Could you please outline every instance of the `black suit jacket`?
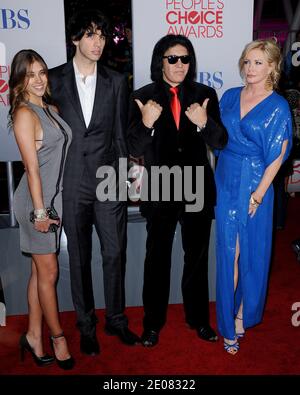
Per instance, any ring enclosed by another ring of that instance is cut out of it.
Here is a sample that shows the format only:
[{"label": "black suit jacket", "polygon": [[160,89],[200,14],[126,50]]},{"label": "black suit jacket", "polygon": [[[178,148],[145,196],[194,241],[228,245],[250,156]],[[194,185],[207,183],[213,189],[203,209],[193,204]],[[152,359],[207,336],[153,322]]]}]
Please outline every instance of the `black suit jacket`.
[{"label": "black suit jacket", "polygon": [[49,78],[52,98],[64,120],[69,124],[72,130],[73,138],[67,156],[64,174],[64,199],[70,198],[76,193],[85,165],[94,178],[98,167],[102,165],[115,165],[118,158],[128,156],[125,134],[127,122],[128,98],[127,82],[124,76],[99,64],[97,66],[97,78],[94,105],[90,124],[86,127],[77,90],[73,61],[67,63],[49,70]]},{"label": "black suit jacket", "polygon": [[[165,83],[161,81],[143,87],[132,94],[129,108],[128,145],[130,154],[135,157],[144,156],[145,168],[150,172],[151,166],[161,166],[165,165],[171,167],[176,165],[183,166],[204,166],[205,187],[204,196],[204,208],[212,212],[216,201],[216,195],[213,171],[208,161],[206,144],[215,149],[221,149],[226,145],[228,137],[227,132],[221,122],[218,101],[215,90],[205,85],[195,82],[184,81],[181,85],[181,113],[179,131],[177,130],[170,107],[169,97],[166,88]],[[144,104],[151,98],[163,107],[162,113],[154,125],[154,134],[151,136],[151,130],[142,123],[141,112],[134,99],[138,99]],[[187,107],[196,102],[201,105],[206,98],[209,98],[207,109],[208,117],[207,125],[201,132],[197,132],[197,126],[190,121],[185,114]],[[150,203],[142,203],[142,212],[146,213]]]}]

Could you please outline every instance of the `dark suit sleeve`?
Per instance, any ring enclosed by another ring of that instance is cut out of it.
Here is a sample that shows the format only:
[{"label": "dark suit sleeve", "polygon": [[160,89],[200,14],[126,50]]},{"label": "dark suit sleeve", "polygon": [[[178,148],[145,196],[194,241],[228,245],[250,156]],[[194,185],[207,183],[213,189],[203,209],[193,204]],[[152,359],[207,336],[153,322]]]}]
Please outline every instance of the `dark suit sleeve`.
[{"label": "dark suit sleeve", "polygon": [[216,93],[214,89],[210,89],[209,100],[207,107],[208,119],[206,126],[201,132],[201,134],[205,142],[211,147],[215,149],[220,149],[224,148],[228,140],[228,136],[226,128],[223,125],[220,117],[220,113],[218,99]]},{"label": "dark suit sleeve", "polygon": [[129,118],[127,132],[127,137],[129,152],[133,157],[139,157],[143,155],[147,148],[152,142],[152,133],[153,129],[147,127],[143,124],[141,112],[135,100],[137,97],[144,105],[148,101],[138,96],[133,93],[130,98],[129,107]]},{"label": "dark suit sleeve", "polygon": [[128,157],[128,151],[126,139],[126,131],[128,112],[128,87],[126,79],[122,77],[118,87],[117,86],[116,102],[115,111],[114,118],[115,116],[114,129],[114,143],[115,147],[118,157]]}]

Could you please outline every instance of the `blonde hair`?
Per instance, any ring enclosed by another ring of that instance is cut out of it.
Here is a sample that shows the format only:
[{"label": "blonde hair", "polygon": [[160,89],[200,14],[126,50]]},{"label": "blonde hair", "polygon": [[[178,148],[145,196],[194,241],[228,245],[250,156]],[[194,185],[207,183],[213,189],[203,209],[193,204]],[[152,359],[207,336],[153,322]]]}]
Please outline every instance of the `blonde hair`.
[{"label": "blonde hair", "polygon": [[264,40],[262,39],[258,39],[251,42],[246,45],[243,51],[239,60],[239,68],[240,74],[243,79],[244,75],[243,71],[244,65],[244,61],[248,54],[251,50],[258,49],[262,50],[265,55],[266,55],[267,61],[270,65],[273,64],[274,68],[269,77],[270,81],[273,86],[273,88],[277,88],[279,82],[281,71],[282,56],[280,49],[276,43],[273,39],[268,39]]}]

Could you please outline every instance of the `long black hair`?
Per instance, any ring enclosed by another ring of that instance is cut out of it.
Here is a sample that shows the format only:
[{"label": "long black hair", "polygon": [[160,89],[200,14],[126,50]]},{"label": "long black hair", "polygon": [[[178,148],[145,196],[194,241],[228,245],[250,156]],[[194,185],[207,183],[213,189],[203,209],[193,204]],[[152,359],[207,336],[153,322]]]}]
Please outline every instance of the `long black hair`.
[{"label": "long black hair", "polygon": [[188,72],[185,79],[190,81],[194,81],[196,70],[196,61],[195,52],[193,46],[191,42],[186,36],[180,35],[169,34],[161,38],[156,44],[153,50],[151,65],[151,77],[152,81],[156,82],[163,79],[162,67],[163,69],[163,57],[167,50],[177,45],[180,45],[186,48],[191,59]]},{"label": "long black hair", "polygon": [[111,34],[111,30],[109,21],[105,15],[101,11],[94,9],[87,9],[85,10],[81,10],[74,14],[69,21],[67,30],[68,32],[69,45],[74,41],[79,41],[84,35],[88,31],[92,31],[96,28],[97,30],[101,30],[102,36],[109,37]]}]

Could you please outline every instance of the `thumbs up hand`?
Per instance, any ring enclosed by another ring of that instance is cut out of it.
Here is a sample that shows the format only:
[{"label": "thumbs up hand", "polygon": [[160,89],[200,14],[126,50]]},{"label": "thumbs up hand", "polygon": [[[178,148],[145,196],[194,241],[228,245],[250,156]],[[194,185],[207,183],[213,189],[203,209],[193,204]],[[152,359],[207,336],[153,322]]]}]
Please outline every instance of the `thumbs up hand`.
[{"label": "thumbs up hand", "polygon": [[210,98],[206,98],[203,103],[202,106],[198,103],[194,103],[189,106],[185,112],[186,116],[188,117],[191,122],[198,126],[205,125],[207,121],[207,106],[209,99]]},{"label": "thumbs up hand", "polygon": [[151,128],[152,128],[155,122],[160,116],[162,111],[162,107],[156,102],[152,100],[148,100],[144,105],[139,99],[134,99],[137,104],[141,112],[142,116],[142,121],[146,127]]}]

